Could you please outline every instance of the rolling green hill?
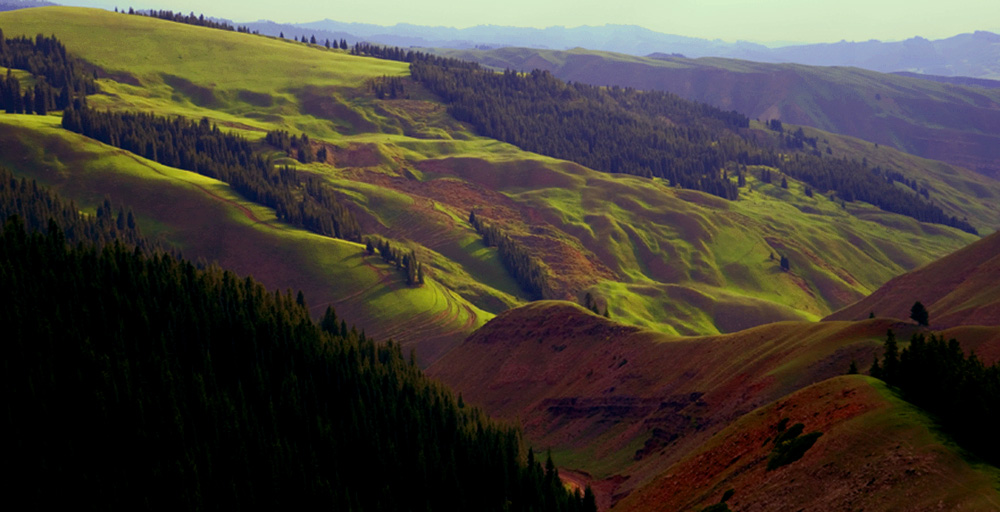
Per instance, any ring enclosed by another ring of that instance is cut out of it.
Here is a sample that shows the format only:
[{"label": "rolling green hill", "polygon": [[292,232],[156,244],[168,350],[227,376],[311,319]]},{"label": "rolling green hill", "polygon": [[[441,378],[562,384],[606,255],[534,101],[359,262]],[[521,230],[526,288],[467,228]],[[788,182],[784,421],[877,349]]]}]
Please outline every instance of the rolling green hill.
[{"label": "rolling green hill", "polygon": [[[166,166],[62,128],[58,112],[40,116],[0,113],[0,165],[52,187],[90,214],[106,199],[130,205],[143,232],[178,248],[188,259],[202,259],[257,279],[271,290],[302,289],[309,313],[317,320],[330,305],[369,340],[395,339],[407,351],[464,399],[506,419],[521,420],[531,444],[552,449],[556,464],[578,471],[568,479],[596,485],[604,509],[632,492],[637,508],[659,501],[675,470],[690,487],[676,496],[678,508],[712,505],[729,486],[738,490],[732,503],[800,507],[809,489],[821,482],[825,504],[876,508],[919,492],[919,501],[975,506],[996,502],[996,469],[978,467],[933,431],[926,416],[903,404],[885,387],[864,377],[840,377],[853,361],[867,368],[890,327],[904,340],[919,327],[889,318],[816,322],[864,298],[893,278],[964,248],[981,256],[993,242],[942,224],[925,223],[812,187],[768,166],[752,165],[737,170],[746,181],[735,201],[676,186],[664,179],[603,172],[482,136],[452,116],[451,105],[411,78],[407,65],[283,40],[95,10],[58,7],[0,13],[5,36],[53,34],[98,77],[99,92],[86,99],[91,108],[182,116],[245,138],[256,153],[323,183],[358,221],[363,243],[324,237],[281,221],[277,210],[250,201],[229,184],[198,173]],[[816,139],[818,153],[862,161],[928,190],[933,204],[989,233],[1000,227],[1000,185],[970,171],[807,127],[802,136]],[[528,295],[468,221],[473,211],[526,251],[547,279],[546,297],[581,302],[588,292],[610,320],[563,301],[525,303]],[[768,473],[765,445],[783,417],[825,432],[798,465]],[[365,250],[364,236],[376,236],[418,256],[426,268],[426,284],[410,287],[397,269]],[[984,326],[958,325],[949,332],[992,362],[1000,357],[999,330],[995,322]],[[303,164],[266,140],[273,129],[308,138],[327,157]],[[768,148],[781,148],[786,135],[755,121],[728,134]],[[972,285],[951,297],[960,305],[991,301],[994,295]],[[865,484],[869,477],[883,494],[838,501],[838,492]],[[872,428],[888,430],[904,442],[865,438]],[[389,82],[401,89],[395,98],[378,92]],[[799,482],[780,497],[784,475]],[[918,198],[898,180],[888,185]]]},{"label": "rolling green hill", "polygon": [[753,118],[810,126],[891,146],[922,157],[939,160],[996,178],[1000,176],[1000,94],[997,90],[946,84],[855,68],[810,66],[795,64],[769,64],[720,58],[642,57],[580,49],[559,51],[518,48],[503,48],[489,51],[441,50],[443,54],[479,62],[492,67],[528,71],[535,68],[548,70],[563,80],[600,85],[612,85],[673,92],[685,98],[735,110]]},{"label": "rolling green hill", "polygon": [[[195,187],[205,178],[156,165],[59,130],[56,118],[0,115],[5,163],[19,173],[38,177],[90,208],[105,195],[136,206],[147,229],[181,245],[187,254],[253,273],[270,286],[304,288],[317,312],[329,302],[372,334],[419,344],[422,357],[431,362],[492,315],[520,302],[525,296],[500,263],[495,250],[485,249],[466,219],[473,208],[499,223],[545,264],[557,298],[580,300],[590,290],[615,318],[673,333],[702,334],[732,331],[777,320],[818,319],[866,295],[892,277],[969,243],[974,236],[884,212],[859,202],[842,205],[823,196],[805,197],[805,186],[792,180],[789,190],[750,179],[741,200],[731,202],[666,186],[666,182],[597,172],[478,136],[450,117],[434,96],[405,79],[406,98],[378,100],[371,85],[379,76],[407,76],[405,63],[366,58],[293,42],[87,9],[43,8],[0,14],[0,26],[9,35],[53,32],[76,55],[96,66],[102,92],[89,98],[92,107],[206,118],[256,142],[269,130],[282,129],[304,134],[330,151],[328,160],[299,167],[322,177],[348,202],[364,233],[385,236],[417,251],[428,266],[432,284],[409,290],[392,271],[360,256],[360,248],[277,224],[272,210],[248,204],[222,183]],[[962,198],[969,198],[969,178],[961,173],[952,182],[936,181],[955,213]],[[963,215],[993,229],[985,199],[972,199]],[[417,315],[425,328],[399,332],[388,327],[392,320]],[[789,257],[790,273],[779,270],[780,255]],[[193,216],[193,211],[210,207],[221,214]],[[175,200],[156,200],[167,189]],[[978,185],[985,195],[995,193],[988,185]],[[914,159],[908,166],[931,165]],[[837,151],[852,151],[846,141]]]}]

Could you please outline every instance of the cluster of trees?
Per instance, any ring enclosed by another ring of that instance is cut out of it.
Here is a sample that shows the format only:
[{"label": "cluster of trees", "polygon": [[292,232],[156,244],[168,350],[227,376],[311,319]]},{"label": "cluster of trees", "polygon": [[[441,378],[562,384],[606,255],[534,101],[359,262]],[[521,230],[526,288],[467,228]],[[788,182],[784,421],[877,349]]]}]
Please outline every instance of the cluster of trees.
[{"label": "cluster of trees", "polygon": [[877,175],[883,175],[888,183],[891,184],[898,182],[902,183],[915,192],[917,192],[926,199],[929,199],[929,190],[925,187],[919,185],[916,179],[911,180],[905,177],[901,172],[890,170],[883,170],[878,166],[872,169],[872,172]]},{"label": "cluster of trees", "polygon": [[351,55],[366,56],[387,60],[406,62],[422,62],[437,66],[441,66],[449,68],[472,69],[482,69],[477,63],[415,51],[411,49],[404,49],[397,47],[384,46],[362,42],[357,42],[350,50]]},{"label": "cluster of trees", "polygon": [[795,153],[784,158],[779,168],[786,174],[808,184],[819,190],[835,191],[837,196],[848,202],[859,200],[872,204],[886,211],[908,216],[920,221],[947,225],[974,234],[979,233],[967,220],[947,216],[940,207],[921,198],[917,194],[895,186],[891,180],[884,179],[878,174],[867,168],[864,161],[842,158],[821,157],[809,154]]},{"label": "cluster of trees", "polygon": [[[250,33],[257,34],[260,32],[255,31],[251,32],[250,27],[242,26],[235,27],[231,24],[206,18],[203,14],[197,16],[192,12],[187,15],[166,10],[158,10],[138,11],[130,7],[127,14],[146,16],[186,24],[243,33]],[[114,11],[118,12],[117,7]]]},{"label": "cluster of trees", "polygon": [[143,251],[166,250],[160,243],[150,241],[142,235],[132,210],[119,205],[116,209],[107,198],[98,206],[94,215],[81,215],[79,207],[73,201],[67,202],[34,181],[16,177],[6,168],[0,167],[0,221],[13,216],[18,216],[30,231],[44,231],[51,220],[59,225],[67,242],[74,245],[85,242],[101,247],[117,240]]},{"label": "cluster of trees", "polygon": [[268,131],[265,137],[265,142],[283,151],[290,157],[294,158],[301,163],[307,164],[315,161],[326,162],[328,158],[328,153],[325,146],[320,145],[319,149],[314,151],[312,143],[307,134],[303,134],[300,136],[292,135],[288,132],[283,130]]},{"label": "cluster of trees", "polygon": [[789,418],[781,418],[775,428],[778,432],[773,441],[773,447],[768,459],[767,471],[771,471],[799,460],[814,444],[817,439],[822,436],[822,432],[816,431],[801,435],[804,430],[804,424],[797,423],[786,429]]},{"label": "cluster of trees", "polygon": [[[4,460],[18,469],[7,482],[38,506],[62,506],[66,497],[107,508],[236,509],[328,508],[334,510],[517,510],[594,511],[593,494],[567,493],[550,462],[544,469],[523,446],[517,429],[490,421],[480,410],[466,406],[441,384],[428,380],[395,343],[376,344],[328,310],[320,326],[310,319],[303,296],[269,291],[254,281],[214,267],[202,269],[162,252],[145,251],[118,240],[101,248],[89,243],[70,244],[66,232],[53,217],[44,233],[27,229],[19,217],[0,219],[0,301],[8,305],[0,310],[8,353],[3,389],[6,412],[0,424],[9,437]],[[52,493],[52,482],[59,482],[60,493]]]},{"label": "cluster of trees", "polygon": [[290,167],[276,167],[260,154],[254,152],[251,143],[244,138],[223,132],[204,118],[198,123],[180,117],[168,118],[151,114],[102,112],[88,107],[65,109],[62,124],[65,128],[169,166],[187,170],[224,181],[247,198],[275,209],[279,218],[319,234],[350,240],[360,240],[360,227],[350,211],[339,202],[321,178],[301,173]]},{"label": "cluster of trees", "polygon": [[[7,113],[23,113],[44,115],[53,110],[62,110],[72,103],[73,99],[97,92],[97,87],[93,74],[85,71],[83,63],[68,55],[64,45],[54,37],[37,36],[33,39],[25,37],[6,39],[0,29],[0,67],[8,68],[5,78],[0,81],[0,109],[4,109]],[[19,80],[11,73],[10,69],[18,69],[27,71],[33,75],[36,82],[34,86],[23,91]]]},{"label": "cluster of trees", "polygon": [[[629,88],[602,88],[578,83],[568,84],[560,81],[547,72],[535,70],[527,75],[513,72],[496,73],[480,69],[451,67],[416,60],[411,63],[411,76],[444,99],[455,119],[472,124],[479,133],[511,143],[530,151],[574,161],[600,171],[666,178],[674,185],[703,191],[729,199],[738,198],[738,185],[722,175],[728,161],[744,164],[768,163],[774,158],[761,160],[762,153],[745,140],[726,129],[745,126],[749,122],[740,115],[687,101],[668,93],[639,91]],[[663,123],[664,116],[678,124]]]},{"label": "cluster of trees", "polygon": [[540,300],[549,295],[550,289],[545,265],[538,259],[531,255],[525,247],[513,239],[500,228],[477,217],[474,210],[470,212],[469,222],[482,237],[483,243],[488,247],[496,247],[501,260],[507,269],[532,300]]},{"label": "cluster of trees", "polygon": [[375,240],[369,237],[366,241],[366,253],[370,255],[374,254],[377,249],[380,256],[385,263],[390,264],[395,264],[396,268],[406,276],[407,285],[412,286],[423,285],[425,281],[423,268],[417,257],[415,251],[411,250],[408,252],[392,247],[391,243],[387,240],[378,238]]},{"label": "cluster of trees", "polygon": [[[348,44],[345,39],[340,39],[339,43],[335,39],[332,43],[328,38],[323,45],[328,49],[337,49],[348,50]],[[299,39],[294,38],[292,39],[307,44],[316,45],[320,44],[314,34],[308,40],[304,35]],[[283,39],[285,37],[282,31],[279,37]]]},{"label": "cluster of trees", "polygon": [[403,78],[399,77],[382,76],[373,79],[369,81],[369,89],[375,95],[377,99],[385,99],[410,98],[405,90]]},{"label": "cluster of trees", "polygon": [[[411,76],[444,99],[455,119],[472,124],[479,133],[508,142],[530,151],[574,161],[597,170],[668,179],[672,185],[706,192],[728,199],[736,199],[745,181],[742,172],[728,173],[726,168],[762,165],[774,168],[819,190],[833,192],[845,202],[863,200],[890,212],[977,233],[967,220],[946,216],[941,208],[876,176],[865,162],[825,157],[815,149],[817,141],[799,130],[788,135],[786,146],[793,151],[787,155],[758,143],[740,131],[750,124],[743,115],[684,100],[670,93],[637,91],[629,88],[602,88],[576,83],[563,83],[545,71],[494,73],[471,63],[434,57],[407,50],[358,43],[351,52],[411,63]],[[768,124],[774,130],[785,132],[779,120]],[[676,124],[663,123],[665,117]]]},{"label": "cluster of trees", "polygon": [[899,389],[905,399],[935,415],[945,431],[964,447],[994,465],[1000,464],[1000,445],[996,441],[995,419],[1000,416],[1000,365],[987,366],[973,353],[966,357],[957,340],[953,339],[946,342],[943,336],[918,332],[912,336],[908,347],[901,351],[891,329],[887,334],[881,365],[877,357],[870,368],[870,374]]}]

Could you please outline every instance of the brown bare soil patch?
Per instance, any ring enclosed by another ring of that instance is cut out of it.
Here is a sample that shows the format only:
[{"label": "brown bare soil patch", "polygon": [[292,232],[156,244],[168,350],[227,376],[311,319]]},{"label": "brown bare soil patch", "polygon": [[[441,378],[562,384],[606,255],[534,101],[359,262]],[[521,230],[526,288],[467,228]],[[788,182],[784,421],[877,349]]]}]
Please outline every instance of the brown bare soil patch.
[{"label": "brown bare soil patch", "polygon": [[[427,247],[434,248],[465,233],[456,231],[452,218],[435,208],[435,202],[445,205],[463,219],[474,209],[480,217],[503,227],[514,239],[523,244],[550,268],[550,297],[572,299],[582,290],[602,279],[613,277],[613,273],[592,255],[588,256],[581,247],[569,240],[532,209],[519,204],[495,189],[472,180],[448,176],[422,181],[360,169],[352,169],[345,174],[352,179],[404,192],[415,200],[410,218],[394,224],[387,233],[384,226],[377,225],[373,219],[361,220],[363,226],[396,238],[407,238],[419,241]],[[435,166],[417,165],[428,173]],[[438,219],[434,222],[426,222],[428,218]]]}]

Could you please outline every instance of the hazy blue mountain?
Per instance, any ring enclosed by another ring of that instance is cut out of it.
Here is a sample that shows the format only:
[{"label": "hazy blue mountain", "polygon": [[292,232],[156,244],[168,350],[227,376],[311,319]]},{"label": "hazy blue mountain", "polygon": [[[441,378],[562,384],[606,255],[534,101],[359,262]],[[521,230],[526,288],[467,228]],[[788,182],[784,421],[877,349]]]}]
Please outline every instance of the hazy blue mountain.
[{"label": "hazy blue mountain", "polygon": [[0,0],[0,12],[27,8],[47,6],[58,5],[51,2],[31,0]]},{"label": "hazy blue mountain", "polygon": [[352,43],[359,40],[388,45],[460,49],[514,47],[564,50],[578,47],[636,55],[666,54],[690,57],[723,57],[774,63],[788,62],[820,66],[850,66],[883,72],[903,71],[944,76],[962,76],[1000,79],[1000,34],[981,31],[933,41],[919,37],[897,42],[866,41],[772,47],[744,41],[730,42],[664,34],[634,25],[618,25],[534,28],[483,25],[462,29],[401,24],[390,26],[342,22],[326,19],[321,21],[291,25],[263,21],[247,24],[253,29],[269,35],[283,33],[288,37],[315,36],[319,39],[345,39]]}]

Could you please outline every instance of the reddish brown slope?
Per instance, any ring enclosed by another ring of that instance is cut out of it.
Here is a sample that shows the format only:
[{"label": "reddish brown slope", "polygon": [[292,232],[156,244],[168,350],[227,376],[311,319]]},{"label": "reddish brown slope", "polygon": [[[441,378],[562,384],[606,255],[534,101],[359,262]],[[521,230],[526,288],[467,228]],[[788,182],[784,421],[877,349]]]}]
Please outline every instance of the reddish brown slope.
[{"label": "reddish brown slope", "polygon": [[[948,448],[919,411],[895,397],[880,381],[860,376],[837,377],[806,388],[747,415],[712,438],[700,450],[669,468],[647,485],[619,503],[614,510],[630,511],[697,510],[718,502],[728,489],[735,492],[728,502],[732,510],[747,511],[789,510],[995,510],[1000,508],[1000,496],[988,474],[975,470]],[[806,432],[823,432],[801,460],[769,472],[766,467],[780,420],[788,418],[787,424],[804,423]]]},{"label": "reddish brown slope", "polygon": [[729,335],[701,338],[674,338],[610,322],[569,303],[540,302],[501,314],[430,368],[428,372],[464,394],[467,401],[483,406],[493,415],[522,421],[528,438],[537,446],[571,454],[569,460],[557,460],[565,467],[582,470],[603,480],[605,504],[633,489],[707,440],[710,436],[744,414],[800,388],[844,373],[852,359],[868,365],[887,328],[906,331],[906,326],[884,319],[855,323],[778,323]]},{"label": "reddish brown slope", "polygon": [[[566,302],[538,302],[501,314],[432,366],[428,372],[462,393],[467,401],[484,407],[492,415],[521,422],[531,443],[538,449],[552,449],[557,463],[565,470],[573,470],[576,480],[591,481],[604,509],[653,481],[664,470],[703,450],[704,443],[751,411],[814,384],[844,374],[852,359],[867,368],[890,327],[905,341],[917,326],[884,318],[857,322],[777,323],[727,335],[697,338],[676,338],[617,324]],[[996,350],[1000,340],[998,328],[977,337],[976,350]],[[908,466],[896,463],[893,478],[903,478]],[[836,406],[820,403],[817,410]]]},{"label": "reddish brown slope", "polygon": [[911,308],[915,301],[921,301],[929,311],[931,327],[940,329],[963,325],[1000,325],[1000,231],[982,239],[952,254],[916,270],[893,279],[868,297],[829,316],[825,320],[850,320],[866,318],[873,312],[879,317],[909,318]]}]

